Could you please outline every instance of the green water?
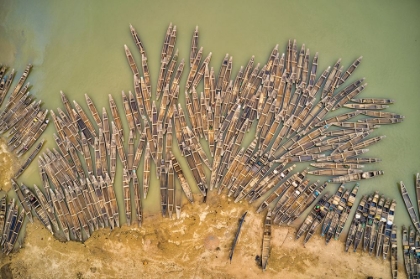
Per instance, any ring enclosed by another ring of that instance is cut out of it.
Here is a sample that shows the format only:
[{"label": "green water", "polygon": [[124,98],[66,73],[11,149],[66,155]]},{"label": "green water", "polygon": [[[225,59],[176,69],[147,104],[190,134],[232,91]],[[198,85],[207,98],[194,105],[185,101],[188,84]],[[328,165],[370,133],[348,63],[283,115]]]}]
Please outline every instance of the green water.
[{"label": "green water", "polygon": [[[381,157],[383,161],[366,168],[385,170],[385,176],[361,183],[361,193],[371,193],[376,190],[397,201],[396,224],[410,223],[396,183],[403,179],[414,199],[414,174],[420,171],[420,160],[418,142],[420,136],[419,119],[420,90],[417,82],[420,75],[420,36],[419,23],[420,1],[414,1],[196,1],[48,1],[15,1],[3,0],[0,12],[0,61],[16,68],[19,76],[28,62],[35,66],[28,80],[34,85],[32,93],[44,101],[43,108],[55,109],[61,106],[59,91],[63,90],[71,100],[75,100],[86,109],[84,94],[88,92],[99,109],[104,106],[108,108],[108,93],[118,100],[119,111],[124,112],[121,103],[121,90],[133,90],[132,74],[125,57],[123,45],[127,44],[140,64],[139,56],[131,37],[129,29],[130,22],[136,28],[145,46],[148,56],[153,88],[156,84],[160,63],[160,53],[165,31],[170,21],[177,26],[178,33],[176,46],[179,50],[179,57],[188,60],[191,35],[197,24],[200,31],[199,45],[204,47],[204,55],[211,51],[213,55],[211,65],[217,71],[226,52],[234,56],[233,74],[254,54],[256,62],[265,63],[272,48],[278,43],[281,51],[285,50],[287,39],[294,39],[310,48],[311,54],[319,52],[319,73],[340,58],[346,68],[360,55],[364,56],[362,63],[350,80],[355,80],[365,76],[369,84],[360,97],[394,98],[397,102],[387,110],[405,115],[405,121],[397,125],[382,126],[373,136],[386,135],[387,139],[369,148],[368,157]],[[33,164],[19,180],[28,184],[40,183],[37,166]],[[146,207],[152,206],[159,197],[157,181],[154,177]],[[48,148],[56,146],[51,136],[55,127],[50,124],[45,134]],[[119,164],[117,176],[121,178],[121,165]],[[188,181],[192,183],[192,175],[188,172]],[[187,169],[184,161],[183,170]],[[184,72],[183,81],[187,78]]]}]

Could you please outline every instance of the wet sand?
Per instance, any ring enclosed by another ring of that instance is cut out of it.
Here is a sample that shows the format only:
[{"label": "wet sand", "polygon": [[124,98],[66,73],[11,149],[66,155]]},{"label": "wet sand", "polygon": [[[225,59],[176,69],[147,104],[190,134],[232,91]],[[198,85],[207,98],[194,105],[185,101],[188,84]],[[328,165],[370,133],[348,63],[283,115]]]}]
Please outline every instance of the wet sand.
[{"label": "wet sand", "polygon": [[[291,227],[273,227],[272,245],[267,269],[264,273],[257,263],[256,256],[261,254],[263,215],[258,214],[246,204],[235,205],[226,197],[211,193],[205,205],[197,203],[184,206],[180,220],[171,220],[157,215],[153,216],[147,215],[141,228],[124,226],[112,231],[105,229],[98,230],[84,243],[73,242],[63,243],[54,238],[37,220],[32,224],[28,224],[22,249],[10,256],[0,255],[1,278],[366,278],[370,276],[377,278],[390,278],[390,264],[360,251],[345,253],[342,241],[332,241],[326,246],[319,234],[312,238],[305,249],[301,239],[295,242],[294,237],[295,229]],[[231,245],[238,226],[238,220],[247,209],[248,211],[231,265],[228,258]],[[405,276],[400,266],[400,275]]]}]

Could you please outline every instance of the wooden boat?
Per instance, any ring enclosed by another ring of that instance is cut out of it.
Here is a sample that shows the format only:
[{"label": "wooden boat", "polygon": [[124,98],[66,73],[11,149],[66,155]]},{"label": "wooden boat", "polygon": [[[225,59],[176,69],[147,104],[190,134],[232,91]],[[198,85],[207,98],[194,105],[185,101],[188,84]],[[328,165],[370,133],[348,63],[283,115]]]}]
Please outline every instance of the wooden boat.
[{"label": "wooden boat", "polygon": [[137,130],[141,135],[142,132],[140,116],[140,112],[141,113],[138,107],[137,101],[135,96],[133,95],[131,91],[129,91],[129,104],[132,114],[135,126],[136,126]]},{"label": "wooden boat", "polygon": [[138,180],[137,175],[135,172],[131,174],[133,181],[134,194],[135,206],[136,217],[137,221],[138,227],[141,227],[143,219],[143,214],[141,197],[140,186]]},{"label": "wooden boat", "polygon": [[157,156],[156,143],[153,139],[152,132],[148,122],[147,121],[143,115],[144,130],[146,131],[147,140],[149,144],[150,155],[154,162],[157,163]]},{"label": "wooden boat", "polygon": [[335,176],[342,175],[353,174],[362,173],[363,171],[364,170],[356,169],[345,169],[341,170],[335,169],[322,169],[324,170],[319,170],[309,171],[308,174],[315,175],[320,175]]},{"label": "wooden boat", "polygon": [[377,203],[376,212],[374,215],[373,222],[370,239],[369,244],[369,254],[372,254],[376,244],[378,236],[379,223],[382,213],[384,207],[385,199],[383,195],[380,198],[379,202]]},{"label": "wooden boat", "polygon": [[129,227],[131,224],[131,220],[132,214],[131,209],[132,207],[131,202],[130,183],[131,177],[126,168],[124,168],[123,171],[123,196],[125,208],[126,222]]},{"label": "wooden boat", "polygon": [[112,182],[110,177],[109,177],[108,173],[105,173],[105,180],[108,185],[107,190],[108,188],[108,194],[111,201],[111,204],[113,215],[114,213],[113,218],[114,222],[117,227],[120,227],[119,218],[119,210],[116,198],[115,192],[113,188],[113,182]]},{"label": "wooden boat", "polygon": [[16,182],[12,179],[11,181],[12,187],[15,192],[18,199],[21,204],[26,215],[32,224],[33,222],[33,220],[31,212],[31,205]]},{"label": "wooden boat", "polygon": [[41,149],[45,141],[46,140],[42,139],[37,146],[32,152],[25,162],[26,163],[22,164],[18,171],[14,174],[14,179],[18,178],[26,169],[37,155]]},{"label": "wooden boat", "polygon": [[[68,189],[64,188],[64,194],[66,203],[69,210],[70,216],[72,220],[73,228],[73,233],[76,238],[80,241],[82,242],[83,241],[82,232],[82,227],[77,216],[77,213],[76,208],[73,202],[73,200],[69,193]],[[59,192],[57,192],[58,196]]]},{"label": "wooden boat", "polygon": [[384,174],[384,171],[369,171],[367,172],[359,173],[355,174],[351,174],[337,177],[332,179],[331,182],[334,183],[343,183],[352,181],[356,181],[365,179],[369,179]]},{"label": "wooden boat", "polygon": [[18,238],[24,219],[24,210],[21,210],[20,214],[18,214],[18,210],[17,207],[15,211],[16,213],[16,217],[11,225],[9,230],[7,242],[4,245],[3,250],[3,254],[4,252],[7,256],[12,251]]},{"label": "wooden boat", "polygon": [[[94,219],[94,218],[90,213],[87,206],[86,200],[80,188],[77,184],[78,183],[73,182],[73,190],[72,195],[78,207],[79,215],[82,215],[91,233],[95,230]],[[105,203],[105,207],[108,214],[108,208],[109,204],[107,198],[108,198],[106,194],[107,194],[105,182],[104,184],[103,181],[102,177],[100,177],[101,185],[104,185],[102,189],[102,190],[104,197]]]},{"label": "wooden boat", "polygon": [[371,138],[364,141],[358,143],[354,145],[348,149],[349,151],[361,149],[365,148],[371,145],[380,141],[386,137],[387,136],[379,136],[377,137]]},{"label": "wooden boat", "polygon": [[97,210],[104,222],[104,224],[107,228],[109,225],[109,217],[106,210],[105,203],[104,195],[100,184],[97,180],[95,176],[91,176],[91,184],[93,188],[94,192],[94,193],[97,198],[95,201],[96,207],[97,205]]},{"label": "wooden boat", "polygon": [[366,196],[362,196],[353,218],[352,222],[348,231],[348,234],[346,240],[345,246],[345,250],[347,253],[350,247],[354,242],[356,233],[362,217],[364,208],[366,204],[367,197]]},{"label": "wooden boat", "polygon": [[30,64],[28,64],[25,69],[17,84],[14,89],[9,98],[10,99],[12,99],[16,97],[20,91],[26,80],[29,74],[32,67],[32,65]]},{"label": "wooden boat", "polygon": [[168,208],[168,174],[165,165],[165,161],[161,160],[160,174],[159,178],[160,186],[161,208],[162,217],[166,217],[166,215]]},{"label": "wooden boat", "polygon": [[127,169],[131,175],[132,169],[133,171],[134,155],[134,136],[132,131],[130,131],[129,135],[128,144],[127,161]]},{"label": "wooden boat", "polygon": [[377,209],[377,205],[379,200],[379,192],[375,190],[375,193],[369,206],[369,209],[367,217],[366,225],[363,242],[363,250],[365,251],[368,249],[370,242],[372,234],[374,219],[375,214]]},{"label": "wooden boat", "polygon": [[417,173],[416,176],[415,181],[416,193],[418,208],[420,208],[420,173]]},{"label": "wooden boat", "polygon": [[146,199],[148,193],[150,181],[150,151],[149,142],[147,142],[146,145],[145,155],[144,160],[143,179],[143,191],[144,199]]},{"label": "wooden boat", "polygon": [[310,165],[317,168],[323,168],[340,170],[351,169],[357,169],[364,168],[364,165],[357,164],[337,163],[311,163]]},{"label": "wooden boat", "polygon": [[413,223],[413,224],[417,231],[420,231],[420,227],[419,218],[417,215],[416,211],[410,198],[406,188],[403,182],[401,180],[400,183],[400,190],[407,210]]},{"label": "wooden boat", "polygon": [[391,241],[391,270],[393,279],[397,279],[398,277],[398,254],[397,235],[397,227],[395,224],[392,226]]},{"label": "wooden boat", "polygon": [[54,233],[52,229],[51,223],[48,217],[46,210],[41,206],[41,202],[39,200],[26,186],[22,184],[20,188],[21,188],[21,190],[25,196],[25,198],[29,203],[31,207],[34,211],[36,215],[41,222],[51,233],[51,234],[55,234]]},{"label": "wooden boat", "polygon": [[[108,95],[109,99],[109,103],[112,115],[114,119],[114,121],[113,121],[115,125],[118,130],[118,132],[123,141],[124,141],[124,137],[122,124],[121,119],[119,115],[118,109],[114,100],[111,94]],[[115,130],[113,127],[113,132],[115,132]]]},{"label": "wooden boat", "polygon": [[174,170],[175,175],[176,174],[179,181],[181,185],[183,191],[188,200],[192,203],[194,201],[191,189],[189,185],[186,180],[182,170],[178,162],[173,154],[170,154],[170,156]]},{"label": "wooden boat", "polygon": [[134,155],[133,166],[133,170],[137,170],[139,167],[141,158],[146,145],[146,140],[147,140],[145,131],[144,130],[142,134],[141,134],[139,142]]},{"label": "wooden boat", "polygon": [[294,190],[287,201],[280,203],[281,199],[274,208],[273,213],[276,212],[274,217],[273,218],[273,223],[276,223],[276,221],[281,219],[285,214],[290,207],[292,206],[305,190],[309,188],[314,189],[318,186],[319,181],[315,182],[308,186],[309,182],[309,180],[308,179],[308,183],[303,182],[296,188]]},{"label": "wooden boat", "polygon": [[334,210],[333,214],[332,212],[332,217],[330,222],[328,221],[330,220],[326,218],[330,217],[327,214],[325,221],[323,222],[329,222],[329,223],[328,228],[324,231],[321,231],[321,235],[325,232],[325,240],[327,245],[331,239],[334,235],[337,229],[340,219],[343,214],[346,207],[347,201],[350,195],[350,191],[346,189],[346,191],[342,196],[338,204]]},{"label": "wooden boat", "polygon": [[203,176],[199,171],[196,165],[197,163],[194,158],[190,147],[186,146],[183,150],[184,150],[184,155],[187,161],[191,171],[199,189],[203,196],[206,196],[206,189],[205,185],[206,181],[204,180],[203,182],[202,178]]},{"label": "wooden boat", "polygon": [[247,213],[246,211],[239,220],[239,224],[237,232],[236,232],[234,240],[229,254],[229,258],[230,262],[232,261],[234,250],[236,246],[236,244],[239,238],[240,232],[242,225],[245,220],[245,217]]},{"label": "wooden boat", "polygon": [[0,243],[0,247],[2,246],[7,242],[10,229],[11,222],[14,214],[18,214],[14,212],[16,207],[17,209],[17,205],[14,198],[13,198],[9,201],[9,205],[7,208],[6,212],[7,212],[5,220],[4,228],[2,232],[1,242]]},{"label": "wooden boat", "polygon": [[325,194],[317,203],[313,208],[310,213],[305,219],[299,228],[296,234],[296,240],[300,238],[303,234],[307,232],[316,218],[318,214],[319,214],[322,207],[326,204],[329,199],[329,195]]},{"label": "wooden boat", "polygon": [[172,161],[169,161],[168,172],[167,177],[168,175],[167,182],[167,193],[168,201],[167,199],[168,214],[170,219],[172,219],[172,215],[174,211],[175,195],[175,187],[174,172],[173,168]]},{"label": "wooden boat", "polygon": [[64,233],[67,240],[68,242],[70,239],[70,230],[73,234],[74,229],[74,225],[73,225],[69,211],[66,204],[65,205],[64,200],[59,191],[57,191],[57,197],[52,189],[49,189],[50,194],[53,205],[56,213],[61,225],[61,227]]},{"label": "wooden boat", "polygon": [[134,41],[137,47],[140,52],[141,53],[145,53],[145,50],[142,42],[141,41],[139,36],[137,32],[131,24],[130,25],[130,30]]},{"label": "wooden boat", "polygon": [[410,268],[412,272],[412,276],[413,278],[417,278],[418,273],[417,268],[417,259],[414,257],[418,256],[415,254],[416,246],[415,247],[416,236],[415,238],[416,233],[415,228],[414,230],[412,226],[410,226],[408,243],[409,245],[409,252]]},{"label": "wooden boat", "polygon": [[95,137],[97,136],[95,129],[93,125],[80,105],[75,101],[73,101],[74,105],[76,109],[77,113],[80,117],[86,126],[92,136]]},{"label": "wooden boat", "polygon": [[384,242],[385,238],[385,231],[387,218],[389,214],[390,204],[391,206],[391,200],[387,199],[384,206],[379,220],[379,224],[377,232],[377,236],[376,255],[377,259],[379,256],[383,251]]},{"label": "wooden boat", "polygon": [[267,267],[269,255],[270,253],[271,230],[271,211],[268,211],[268,212],[265,219],[264,226],[263,242],[262,247],[262,253],[261,260],[262,270],[265,271]]},{"label": "wooden boat", "polygon": [[388,112],[379,111],[367,110],[361,110],[361,114],[368,116],[374,117],[379,118],[377,117],[384,118],[400,118],[404,119],[406,117],[399,114]]},{"label": "wooden boat", "polygon": [[385,124],[391,124],[400,123],[404,121],[404,118],[370,118],[368,119],[358,120],[358,122],[363,123],[376,124],[380,125]]},{"label": "wooden boat", "polygon": [[130,67],[133,74],[133,75],[138,76],[139,76],[139,72],[136,64],[131,52],[127,46],[128,45],[124,45],[125,53],[126,56]]},{"label": "wooden boat", "polygon": [[98,128],[102,125],[102,121],[97,109],[93,102],[87,94],[85,94],[85,96],[86,102],[94,120],[96,123]]},{"label": "wooden boat", "polygon": [[[327,182],[324,182],[319,188],[310,193],[307,192],[311,189],[310,188],[306,190],[305,191],[292,206],[290,209],[290,213],[288,212],[287,211],[285,215],[289,215],[289,217],[287,218],[283,217],[281,221],[280,219],[280,223],[287,223],[289,225],[299,217],[321,194],[325,188],[328,184]],[[324,196],[326,196],[324,200],[328,200],[329,195],[328,191]]]},{"label": "wooden boat", "polygon": [[7,94],[14,79],[15,75],[15,71],[13,68],[12,71],[7,78],[5,77],[2,82],[2,85],[0,85],[0,105],[4,103],[3,102]]},{"label": "wooden boat", "polygon": [[388,254],[390,245],[391,236],[394,218],[395,214],[395,210],[396,204],[395,200],[393,200],[390,206],[387,218],[385,229],[383,245],[383,258],[384,260],[387,259]]},{"label": "wooden boat", "polygon": [[190,53],[190,66],[192,69],[193,65],[194,61],[195,61],[195,57],[197,56],[198,48],[198,26],[196,26],[195,30],[192,37]]},{"label": "wooden boat", "polygon": [[105,226],[104,225],[97,211],[96,211],[94,199],[92,198],[87,185],[86,179],[81,179],[81,189],[79,189],[82,193],[88,210],[92,221],[94,226],[94,230],[100,229],[99,228],[99,227],[103,228]]},{"label": "wooden boat", "polygon": [[395,101],[391,99],[387,99],[371,98],[364,98],[362,99],[352,99],[351,101],[355,103],[364,104],[393,104],[394,102]]},{"label": "wooden boat", "polygon": [[200,47],[191,66],[191,68],[189,74],[187,78],[186,85],[186,90],[190,89],[192,85],[193,80],[197,72],[199,64],[201,61],[203,49],[203,47]]},{"label": "wooden boat", "polygon": [[334,233],[334,236],[335,240],[338,240],[340,235],[341,234],[343,230],[347,220],[350,214],[350,212],[355,202],[356,196],[359,189],[359,184],[356,184],[352,191],[351,191],[346,203],[345,207],[340,217]]},{"label": "wooden boat", "polygon": [[129,131],[131,131],[135,136],[136,128],[136,127],[133,115],[128,97],[127,96],[123,90],[122,92],[122,96],[123,106],[129,129]]},{"label": "wooden boat", "polygon": [[354,109],[363,110],[379,110],[384,109],[389,107],[388,105],[374,104],[369,104],[365,103],[367,104],[344,104],[343,107]]},{"label": "wooden boat", "polygon": [[111,124],[112,126],[113,134],[115,134],[116,145],[119,157],[122,163],[124,169],[126,169],[128,168],[127,157],[125,152],[124,149],[122,141],[122,135],[120,134],[119,133],[116,126],[115,125],[113,121]]},{"label": "wooden boat", "polygon": [[[159,162],[162,160],[163,156],[163,150],[164,146],[163,135],[162,126],[160,123],[158,126],[158,130],[157,147],[157,161]],[[160,163],[156,168],[156,175],[157,179],[159,177],[160,169],[162,165]]]},{"label": "wooden boat", "polygon": [[116,171],[117,157],[117,146],[116,141],[117,133],[113,131],[110,146],[110,177],[112,182],[114,182],[115,175]]},{"label": "wooden boat", "polygon": [[1,244],[2,240],[3,235],[2,235],[5,224],[6,214],[7,207],[6,200],[6,195],[5,195],[1,198],[0,199],[0,242]]},{"label": "wooden boat", "polygon": [[408,278],[413,278],[413,270],[411,270],[410,258],[409,251],[408,236],[408,232],[405,226],[403,224],[402,231],[402,239],[403,253],[405,268],[407,275]]},{"label": "wooden boat", "polygon": [[344,89],[333,97],[330,101],[331,103],[336,102],[337,102],[332,109],[333,111],[340,108],[350,100],[362,92],[367,85],[367,83],[363,84],[364,78],[363,78],[351,84]]}]

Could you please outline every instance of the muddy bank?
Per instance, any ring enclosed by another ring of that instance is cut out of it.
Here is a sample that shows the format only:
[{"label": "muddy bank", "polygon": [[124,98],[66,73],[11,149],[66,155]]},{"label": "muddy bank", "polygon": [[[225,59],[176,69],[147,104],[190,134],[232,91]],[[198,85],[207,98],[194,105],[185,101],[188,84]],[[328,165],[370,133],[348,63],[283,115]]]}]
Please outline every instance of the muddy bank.
[{"label": "muddy bank", "polygon": [[10,180],[13,176],[13,174],[19,169],[18,164],[19,160],[18,159],[15,155],[14,153],[8,151],[6,143],[4,139],[0,138],[0,189],[6,192],[11,189],[11,184]]},{"label": "muddy bank", "polygon": [[[84,243],[71,242],[65,243],[59,242],[37,221],[33,224],[28,224],[23,248],[14,254],[7,256],[1,256],[1,278],[280,278],[350,278],[366,278],[371,275],[377,278],[390,278],[390,264],[361,253],[344,253],[343,243],[334,240],[326,247],[322,238],[317,236],[308,243],[307,248],[303,247],[302,242],[294,240],[294,228],[274,227],[271,252],[267,270],[263,273],[256,260],[256,256],[261,254],[262,228],[263,216],[243,204],[234,206],[225,196],[220,199],[211,194],[206,204],[191,204],[184,206],[180,220],[164,219],[157,215],[145,217],[144,224],[141,228],[124,226],[113,231],[106,229],[98,230]],[[228,258],[231,245],[236,231],[239,218],[248,209],[248,213],[230,265]]]}]

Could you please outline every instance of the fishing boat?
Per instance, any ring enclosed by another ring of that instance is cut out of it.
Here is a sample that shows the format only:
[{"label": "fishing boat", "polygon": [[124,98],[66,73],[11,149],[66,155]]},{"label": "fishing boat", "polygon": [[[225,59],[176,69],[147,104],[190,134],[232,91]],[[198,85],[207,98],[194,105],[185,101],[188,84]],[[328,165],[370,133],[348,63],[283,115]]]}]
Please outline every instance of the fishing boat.
[{"label": "fishing boat", "polygon": [[392,231],[394,218],[396,205],[396,201],[394,200],[393,200],[390,206],[387,218],[387,222],[386,223],[384,236],[383,247],[383,258],[384,260],[387,259],[389,250],[391,243],[390,244],[391,239],[391,235]]},{"label": "fishing boat", "polygon": [[270,253],[271,230],[271,211],[268,211],[268,212],[265,219],[264,226],[263,242],[262,247],[262,251],[261,262],[262,270],[265,271],[267,267],[269,255]]},{"label": "fishing boat", "polygon": [[391,241],[391,270],[393,279],[397,279],[398,277],[398,254],[397,235],[397,227],[395,224],[392,226]]},{"label": "fishing boat", "polygon": [[401,180],[400,182],[400,188],[403,200],[404,200],[405,205],[413,224],[417,231],[420,231],[420,228],[419,219],[417,215],[416,211],[410,198],[406,188],[403,182]]},{"label": "fishing boat", "polygon": [[379,231],[379,224],[382,213],[384,206],[385,201],[385,197],[382,195],[380,198],[379,202],[377,204],[376,208],[376,212],[373,219],[373,224],[372,228],[371,233],[369,244],[369,254],[372,254],[376,244],[378,236]]},{"label": "fishing boat", "polygon": [[21,190],[25,196],[25,198],[29,203],[34,211],[36,215],[41,222],[51,233],[51,234],[55,234],[54,233],[52,229],[51,223],[48,217],[47,213],[41,205],[40,201],[39,200],[26,186],[22,184],[20,188],[21,188]]},{"label": "fishing boat", "polygon": [[384,171],[369,171],[367,172],[359,173],[340,176],[332,179],[331,182],[336,183],[343,183],[347,182],[356,181],[360,180],[373,178],[377,176],[385,174],[384,173]]},{"label": "fishing boat", "polygon": [[379,200],[379,192],[375,191],[374,195],[371,202],[370,203],[367,218],[364,236],[363,243],[363,250],[365,251],[368,249],[370,242],[372,234],[374,219],[375,214],[377,209],[377,205]]},{"label": "fishing boat", "polygon": [[365,206],[367,198],[366,196],[362,196],[353,218],[352,222],[348,231],[348,234],[346,240],[345,246],[345,250],[347,253],[350,247],[354,242],[358,226],[360,224],[363,213],[363,210]]},{"label": "fishing boat", "polygon": [[359,188],[359,184],[356,184],[350,193],[346,203],[345,208],[340,216],[334,236],[335,240],[338,240],[340,235],[341,234],[343,230],[347,220],[350,214],[350,212],[355,202],[356,196],[358,192]]},{"label": "fishing boat", "polygon": [[402,229],[402,238],[403,254],[404,262],[406,273],[408,278],[411,279],[413,278],[413,270],[411,269],[410,258],[410,248],[408,240],[408,231],[407,229],[403,224]]},{"label": "fishing boat", "polygon": [[347,201],[350,195],[350,191],[348,189],[342,196],[339,203],[334,211],[331,222],[325,235],[325,240],[327,245],[338,228],[338,225],[342,215],[343,215],[344,211],[346,208]]},{"label": "fishing boat", "polygon": [[352,99],[351,101],[355,103],[364,104],[393,104],[395,101],[391,99],[387,99],[373,98],[364,98],[360,99]]},{"label": "fishing boat", "polygon": [[239,224],[237,232],[236,232],[234,240],[230,251],[229,258],[230,262],[232,261],[234,250],[236,246],[237,242],[238,241],[241,229],[242,226],[245,221],[245,217],[247,213],[246,211],[239,220]]},{"label": "fishing boat", "polygon": [[388,217],[391,204],[391,200],[387,199],[384,206],[379,220],[379,224],[377,234],[376,254],[377,259],[382,252],[383,254],[383,248],[385,237],[385,232],[387,217]]}]

